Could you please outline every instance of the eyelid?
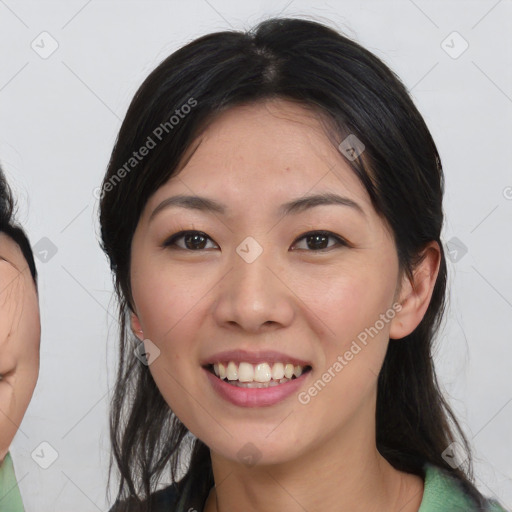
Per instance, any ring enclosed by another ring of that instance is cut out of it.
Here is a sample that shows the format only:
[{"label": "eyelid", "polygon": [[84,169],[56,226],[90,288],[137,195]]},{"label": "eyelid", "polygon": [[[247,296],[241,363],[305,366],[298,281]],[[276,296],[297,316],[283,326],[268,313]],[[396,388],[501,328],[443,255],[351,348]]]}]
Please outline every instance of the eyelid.
[{"label": "eyelid", "polygon": [[[307,252],[316,253],[320,253],[329,251],[337,247],[353,247],[345,238],[330,231],[324,230],[310,230],[300,235],[293,242],[292,247],[302,240],[310,236],[317,235],[321,235],[326,237],[335,239],[337,243],[333,246],[322,249],[315,250],[299,249]],[[198,234],[213,242],[218,248],[218,244],[206,233],[202,231],[193,229],[182,229],[169,237],[160,245],[164,248],[174,248],[185,251],[192,252],[200,252],[207,249],[192,250],[177,246],[175,242],[188,234]]]},{"label": "eyelid", "polygon": [[181,247],[177,246],[175,242],[180,239],[189,234],[198,234],[213,242],[218,246],[209,235],[202,231],[194,229],[181,229],[165,239],[165,240],[161,245],[162,248],[171,248],[191,252],[200,252],[206,249],[197,250],[195,251]]},{"label": "eyelid", "polygon": [[338,246],[342,246],[351,247],[351,244],[344,238],[330,231],[324,230],[312,230],[300,235],[293,243],[293,245],[297,244],[300,240],[307,238],[308,236],[319,235],[324,236],[328,238],[332,238],[336,240],[337,244],[333,246],[322,249],[316,250],[311,250],[303,249],[307,252],[318,253],[330,251]]}]

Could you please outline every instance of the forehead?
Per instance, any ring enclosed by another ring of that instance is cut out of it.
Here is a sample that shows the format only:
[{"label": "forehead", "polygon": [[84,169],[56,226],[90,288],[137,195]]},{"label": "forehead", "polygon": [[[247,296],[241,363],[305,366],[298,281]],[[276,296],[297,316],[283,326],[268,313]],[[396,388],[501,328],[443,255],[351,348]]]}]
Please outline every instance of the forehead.
[{"label": "forehead", "polygon": [[9,262],[17,268],[22,269],[26,267],[27,263],[24,256],[22,251],[18,244],[8,235],[4,232],[0,231],[0,260]]},{"label": "forehead", "polygon": [[333,143],[339,136],[333,133],[331,140],[326,131],[327,127],[313,110],[293,102],[280,99],[233,107],[218,116],[201,134],[183,157],[185,164],[172,178],[155,193],[148,206],[152,206],[171,193],[182,193],[214,196],[229,204],[246,209],[256,200],[262,206],[266,201],[281,204],[291,199],[315,192],[331,192],[348,196],[369,210],[371,205],[368,195],[345,158]]}]

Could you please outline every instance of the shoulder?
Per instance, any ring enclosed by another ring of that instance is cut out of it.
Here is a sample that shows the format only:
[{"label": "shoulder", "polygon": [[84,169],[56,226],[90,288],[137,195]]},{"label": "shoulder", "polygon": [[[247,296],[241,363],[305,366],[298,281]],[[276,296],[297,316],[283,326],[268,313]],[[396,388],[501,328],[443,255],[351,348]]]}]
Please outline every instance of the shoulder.
[{"label": "shoulder", "polygon": [[507,512],[497,501],[491,500],[481,496],[483,504],[482,507],[476,504],[469,491],[461,481],[445,469],[428,463],[424,465],[425,478],[424,493],[419,512]]}]

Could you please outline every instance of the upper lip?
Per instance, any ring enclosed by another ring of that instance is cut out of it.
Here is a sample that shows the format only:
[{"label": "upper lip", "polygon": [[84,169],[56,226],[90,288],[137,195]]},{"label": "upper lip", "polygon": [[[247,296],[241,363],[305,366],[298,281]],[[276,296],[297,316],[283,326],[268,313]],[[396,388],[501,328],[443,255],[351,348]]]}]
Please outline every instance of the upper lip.
[{"label": "upper lip", "polygon": [[229,350],[216,353],[206,358],[202,361],[201,365],[205,366],[221,362],[227,362],[232,361],[236,363],[245,362],[253,364],[264,363],[264,362],[271,363],[281,362],[282,363],[290,363],[301,366],[312,366],[308,361],[280,352],[272,350],[254,351],[239,350]]}]

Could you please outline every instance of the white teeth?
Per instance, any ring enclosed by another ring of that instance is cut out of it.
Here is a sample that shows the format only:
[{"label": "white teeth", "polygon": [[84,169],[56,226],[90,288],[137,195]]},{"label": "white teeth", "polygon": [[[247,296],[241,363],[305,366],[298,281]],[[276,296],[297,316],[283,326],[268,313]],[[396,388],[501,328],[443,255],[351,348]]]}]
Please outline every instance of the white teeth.
[{"label": "white teeth", "polygon": [[238,380],[238,369],[236,365],[232,360],[228,364],[226,372],[227,380],[232,381]]},{"label": "white teeth", "polygon": [[268,363],[261,363],[256,365],[254,372],[254,381],[262,383],[271,381],[271,371],[270,367]]},{"label": "white teeth", "polygon": [[234,361],[229,361],[226,366],[224,363],[217,363],[213,364],[213,368],[215,375],[222,379],[226,379],[233,384],[253,388],[274,386],[291,380],[294,375],[297,378],[301,376],[304,370],[304,367],[290,363],[285,364],[278,362],[272,364],[264,362],[255,365],[245,362],[241,362],[237,365]]},{"label": "white teeth", "polygon": [[284,367],[283,363],[275,363],[272,368],[272,379],[277,380],[281,380],[284,376]]},{"label": "white teeth", "polygon": [[[273,381],[262,383],[258,382],[254,382],[242,383],[238,381],[237,381],[229,383],[238,387],[251,388],[265,388],[277,386],[282,382]],[[288,382],[287,378],[282,380]]]},{"label": "white teeth", "polygon": [[238,380],[241,382],[253,382],[254,380],[254,368],[252,364],[244,362],[239,363],[238,372]]}]

